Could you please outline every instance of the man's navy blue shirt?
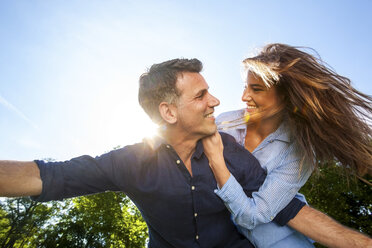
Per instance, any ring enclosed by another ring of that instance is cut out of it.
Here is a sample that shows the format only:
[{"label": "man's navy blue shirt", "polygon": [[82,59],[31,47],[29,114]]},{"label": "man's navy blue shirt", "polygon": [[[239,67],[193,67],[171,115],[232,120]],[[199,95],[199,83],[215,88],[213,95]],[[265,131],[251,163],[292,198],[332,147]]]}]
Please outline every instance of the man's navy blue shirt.
[{"label": "man's navy blue shirt", "polygon": [[[43,185],[41,195],[33,198],[38,201],[60,200],[71,197],[109,191],[121,191],[127,194],[141,212],[149,228],[149,247],[155,248],[174,247],[253,247],[248,240],[241,235],[231,220],[230,215],[224,204],[214,192],[217,184],[203,151],[202,142],[198,142],[194,153],[191,159],[192,171],[191,175],[173,148],[162,139],[156,138],[115,150],[95,158],[88,156],[81,156],[65,162],[52,162],[34,161],[38,164]],[[226,163],[230,171],[244,188],[245,193],[249,196],[260,187],[265,178],[265,173],[255,158],[243,147],[236,143],[231,136],[221,133],[224,145],[224,155]],[[296,215],[303,205],[295,198],[277,217],[279,224],[285,224]]]}]

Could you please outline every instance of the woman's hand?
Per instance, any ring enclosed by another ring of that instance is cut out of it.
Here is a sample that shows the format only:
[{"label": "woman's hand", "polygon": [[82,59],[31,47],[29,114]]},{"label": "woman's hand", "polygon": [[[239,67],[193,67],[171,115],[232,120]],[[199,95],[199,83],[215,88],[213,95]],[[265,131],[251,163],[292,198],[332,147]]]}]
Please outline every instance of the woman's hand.
[{"label": "woman's hand", "polygon": [[218,131],[217,130],[214,134],[202,139],[203,146],[204,148],[204,152],[210,162],[210,163],[214,161],[223,160],[223,151],[224,147],[223,146],[222,139]]},{"label": "woman's hand", "polygon": [[224,185],[229,178],[230,177],[230,173],[226,166],[223,155],[223,151],[224,147],[223,144],[222,139],[218,131],[217,131],[212,135],[202,139],[203,146],[204,148],[204,152],[207,157],[209,161],[209,164],[213,172],[217,182],[220,188]]}]

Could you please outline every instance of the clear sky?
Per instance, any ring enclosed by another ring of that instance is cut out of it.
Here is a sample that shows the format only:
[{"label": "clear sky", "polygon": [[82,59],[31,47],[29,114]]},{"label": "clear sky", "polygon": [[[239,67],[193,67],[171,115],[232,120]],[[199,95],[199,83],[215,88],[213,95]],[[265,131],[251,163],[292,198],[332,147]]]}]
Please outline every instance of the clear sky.
[{"label": "clear sky", "polygon": [[240,62],[256,48],[272,42],[278,42],[302,46],[309,46],[317,50],[321,57],[340,74],[351,78],[355,87],[368,94],[372,95],[372,85],[370,78],[372,51],[372,1],[330,0],[292,0],[271,1],[237,0],[193,0],[183,1],[167,0],[147,1],[135,0],[131,1],[121,0],[38,1],[19,0],[15,1],[0,1],[0,159],[10,159],[27,160],[41,158],[51,158],[62,160],[83,154],[98,155],[115,147],[141,141],[143,136],[150,135],[156,128],[143,112],[137,101],[138,77],[152,64],[179,57],[200,59],[204,64],[203,74],[210,86],[210,92],[221,100],[221,105],[215,109],[217,113],[243,107],[240,98],[243,87]]}]

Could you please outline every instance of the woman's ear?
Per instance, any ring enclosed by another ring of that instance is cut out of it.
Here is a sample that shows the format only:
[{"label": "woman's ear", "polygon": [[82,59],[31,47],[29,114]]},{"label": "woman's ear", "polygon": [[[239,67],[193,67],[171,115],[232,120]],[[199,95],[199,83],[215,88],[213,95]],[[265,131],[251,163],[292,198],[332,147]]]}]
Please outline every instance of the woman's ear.
[{"label": "woman's ear", "polygon": [[171,124],[175,124],[177,121],[177,110],[176,112],[177,107],[173,104],[169,104],[168,102],[161,102],[159,105],[159,112],[162,118],[166,123]]}]

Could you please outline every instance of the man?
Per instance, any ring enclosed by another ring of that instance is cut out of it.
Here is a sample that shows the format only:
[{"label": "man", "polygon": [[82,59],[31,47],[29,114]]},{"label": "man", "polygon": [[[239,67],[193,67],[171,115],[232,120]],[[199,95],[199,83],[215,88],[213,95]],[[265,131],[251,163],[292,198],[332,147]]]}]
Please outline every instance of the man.
[{"label": "man", "polygon": [[[219,100],[208,92],[208,85],[199,73],[203,67],[199,60],[176,59],[152,66],[148,73],[143,74],[140,79],[139,100],[142,107],[152,119],[163,127],[160,137],[116,150],[95,158],[83,156],[64,162],[46,163],[42,161],[28,162],[4,161],[0,162],[0,196],[18,196],[31,195],[37,201],[59,200],[70,197],[101,192],[109,190],[125,192],[138,207],[147,223],[149,230],[149,247],[252,247],[249,241],[240,235],[230,219],[230,215],[222,202],[214,193],[216,182],[208,164],[200,139],[216,132],[216,127],[213,115],[214,107],[219,105]],[[340,232],[350,240],[368,240],[368,238],[342,227],[321,214],[294,199],[275,219],[279,224],[285,224],[290,220],[289,224],[312,238],[327,244],[336,244],[337,240],[331,236]],[[242,185],[247,195],[257,190],[265,178],[265,174],[253,156],[243,148],[235,143],[231,136],[222,134],[224,145],[224,156],[230,171]]]}]

